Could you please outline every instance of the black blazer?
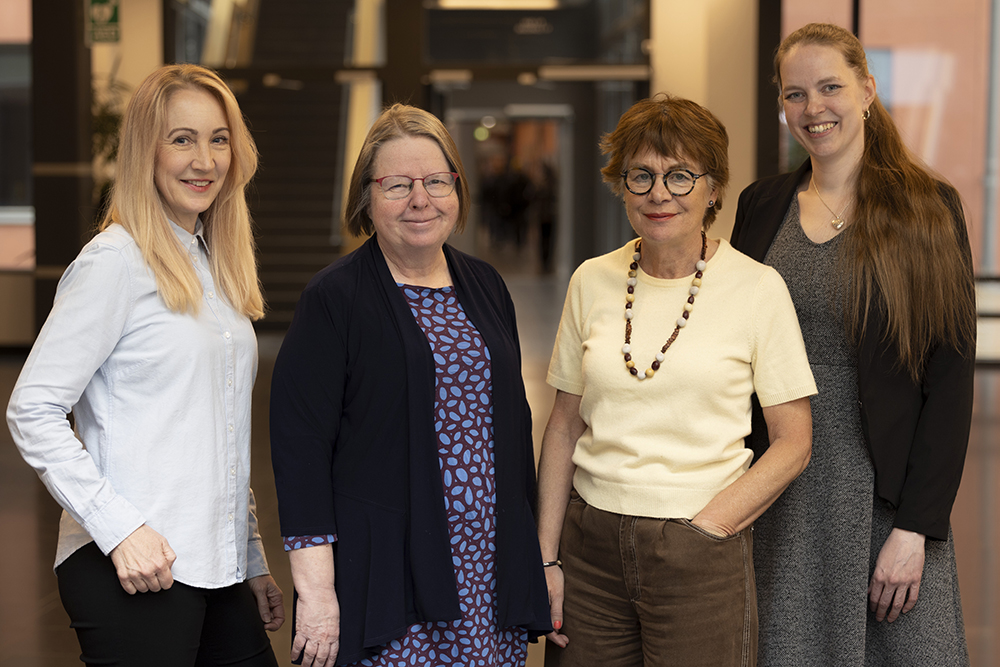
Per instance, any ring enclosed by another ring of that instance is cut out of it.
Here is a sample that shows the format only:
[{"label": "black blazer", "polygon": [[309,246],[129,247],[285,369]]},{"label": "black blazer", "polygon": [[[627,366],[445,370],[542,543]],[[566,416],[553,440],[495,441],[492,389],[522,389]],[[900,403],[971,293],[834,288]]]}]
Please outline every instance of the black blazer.
[{"label": "black blazer", "polygon": [[[270,421],[272,459],[279,502],[280,529],[284,536],[335,534],[335,582],[341,610],[341,648],[336,664],[348,664],[373,654],[380,646],[403,635],[411,623],[461,619],[444,502],[434,423],[435,365],[428,342],[394,280],[374,236],[360,248],[318,273],[304,290],[276,361],[272,383]],[[501,277],[490,265],[446,246],[444,250],[459,300],[491,351],[497,530],[496,538],[497,618],[499,627],[524,626],[533,637],[551,631],[547,592],[533,514],[535,476],[530,413],[520,373],[520,353],[513,305]]]},{"label": "black blazer", "polygon": [[[875,468],[877,494],[896,508],[895,527],[918,532],[935,539],[947,539],[950,513],[959,487],[969,438],[973,398],[974,349],[963,351],[944,346],[936,347],[927,358],[920,382],[913,382],[908,372],[900,367],[898,351],[885,337],[886,323],[883,311],[869,313],[872,323],[858,348],[858,376],[859,408],[866,442]],[[731,245],[762,263],[798,188],[812,168],[808,160],[795,172],[763,179],[746,188],[740,195]],[[960,199],[953,187],[941,183],[938,187],[953,216],[962,243],[967,252],[970,283],[972,272],[971,253]],[[933,270],[933,259],[928,257],[928,270]]]}]

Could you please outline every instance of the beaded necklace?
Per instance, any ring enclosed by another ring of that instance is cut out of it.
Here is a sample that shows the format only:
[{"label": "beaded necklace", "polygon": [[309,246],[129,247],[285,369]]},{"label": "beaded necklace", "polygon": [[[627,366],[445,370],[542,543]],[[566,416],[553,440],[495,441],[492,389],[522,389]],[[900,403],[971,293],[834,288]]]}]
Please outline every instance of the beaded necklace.
[{"label": "beaded necklace", "polygon": [[670,337],[655,356],[654,360],[644,374],[640,375],[632,359],[630,342],[632,330],[632,323],[633,315],[632,306],[635,300],[634,289],[637,283],[637,273],[641,256],[641,238],[636,241],[633,260],[629,266],[625,310],[625,342],[622,349],[626,366],[630,374],[638,380],[651,379],[665,358],[665,353],[676,339],[681,328],[685,327],[693,307],[695,297],[699,292],[702,281],[703,272],[706,268],[707,238],[704,231],[701,231],[702,245],[700,259],[695,265],[696,271],[682,315],[677,319],[675,327]]}]

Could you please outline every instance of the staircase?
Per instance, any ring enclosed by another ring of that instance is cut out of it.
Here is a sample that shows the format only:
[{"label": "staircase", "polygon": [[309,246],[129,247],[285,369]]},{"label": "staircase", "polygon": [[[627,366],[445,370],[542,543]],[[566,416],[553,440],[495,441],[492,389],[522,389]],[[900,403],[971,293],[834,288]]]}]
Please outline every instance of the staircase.
[{"label": "staircase", "polygon": [[260,167],[249,192],[249,204],[258,234],[260,273],[267,302],[267,315],[255,325],[259,331],[286,331],[299,296],[310,277],[338,257],[340,248],[332,241],[340,227],[340,211],[334,210],[335,190],[340,188],[338,164],[343,148],[341,138],[341,85],[335,82],[335,72],[343,67],[348,32],[347,25],[354,0],[260,0],[253,59],[250,67],[222,72],[235,86],[240,104],[260,152]]}]

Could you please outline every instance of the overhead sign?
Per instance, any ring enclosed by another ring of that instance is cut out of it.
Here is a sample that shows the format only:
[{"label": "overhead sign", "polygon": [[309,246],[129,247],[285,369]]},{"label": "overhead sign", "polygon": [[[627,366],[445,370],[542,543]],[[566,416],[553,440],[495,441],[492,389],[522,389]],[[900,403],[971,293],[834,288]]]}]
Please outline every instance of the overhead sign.
[{"label": "overhead sign", "polygon": [[120,39],[119,12],[120,0],[85,0],[87,15],[87,43],[117,43]]}]

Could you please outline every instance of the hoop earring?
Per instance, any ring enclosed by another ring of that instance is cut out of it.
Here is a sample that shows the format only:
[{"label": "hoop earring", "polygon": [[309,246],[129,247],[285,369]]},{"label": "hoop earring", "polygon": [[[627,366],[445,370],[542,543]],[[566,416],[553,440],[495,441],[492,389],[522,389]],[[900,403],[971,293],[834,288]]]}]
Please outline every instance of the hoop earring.
[{"label": "hoop earring", "polygon": [[708,208],[710,209],[714,207],[715,203],[715,201],[713,200],[709,200],[708,204]]},{"label": "hoop earring", "polygon": [[867,121],[870,117],[871,114],[869,109],[866,108],[863,112],[862,117],[863,121]]}]

